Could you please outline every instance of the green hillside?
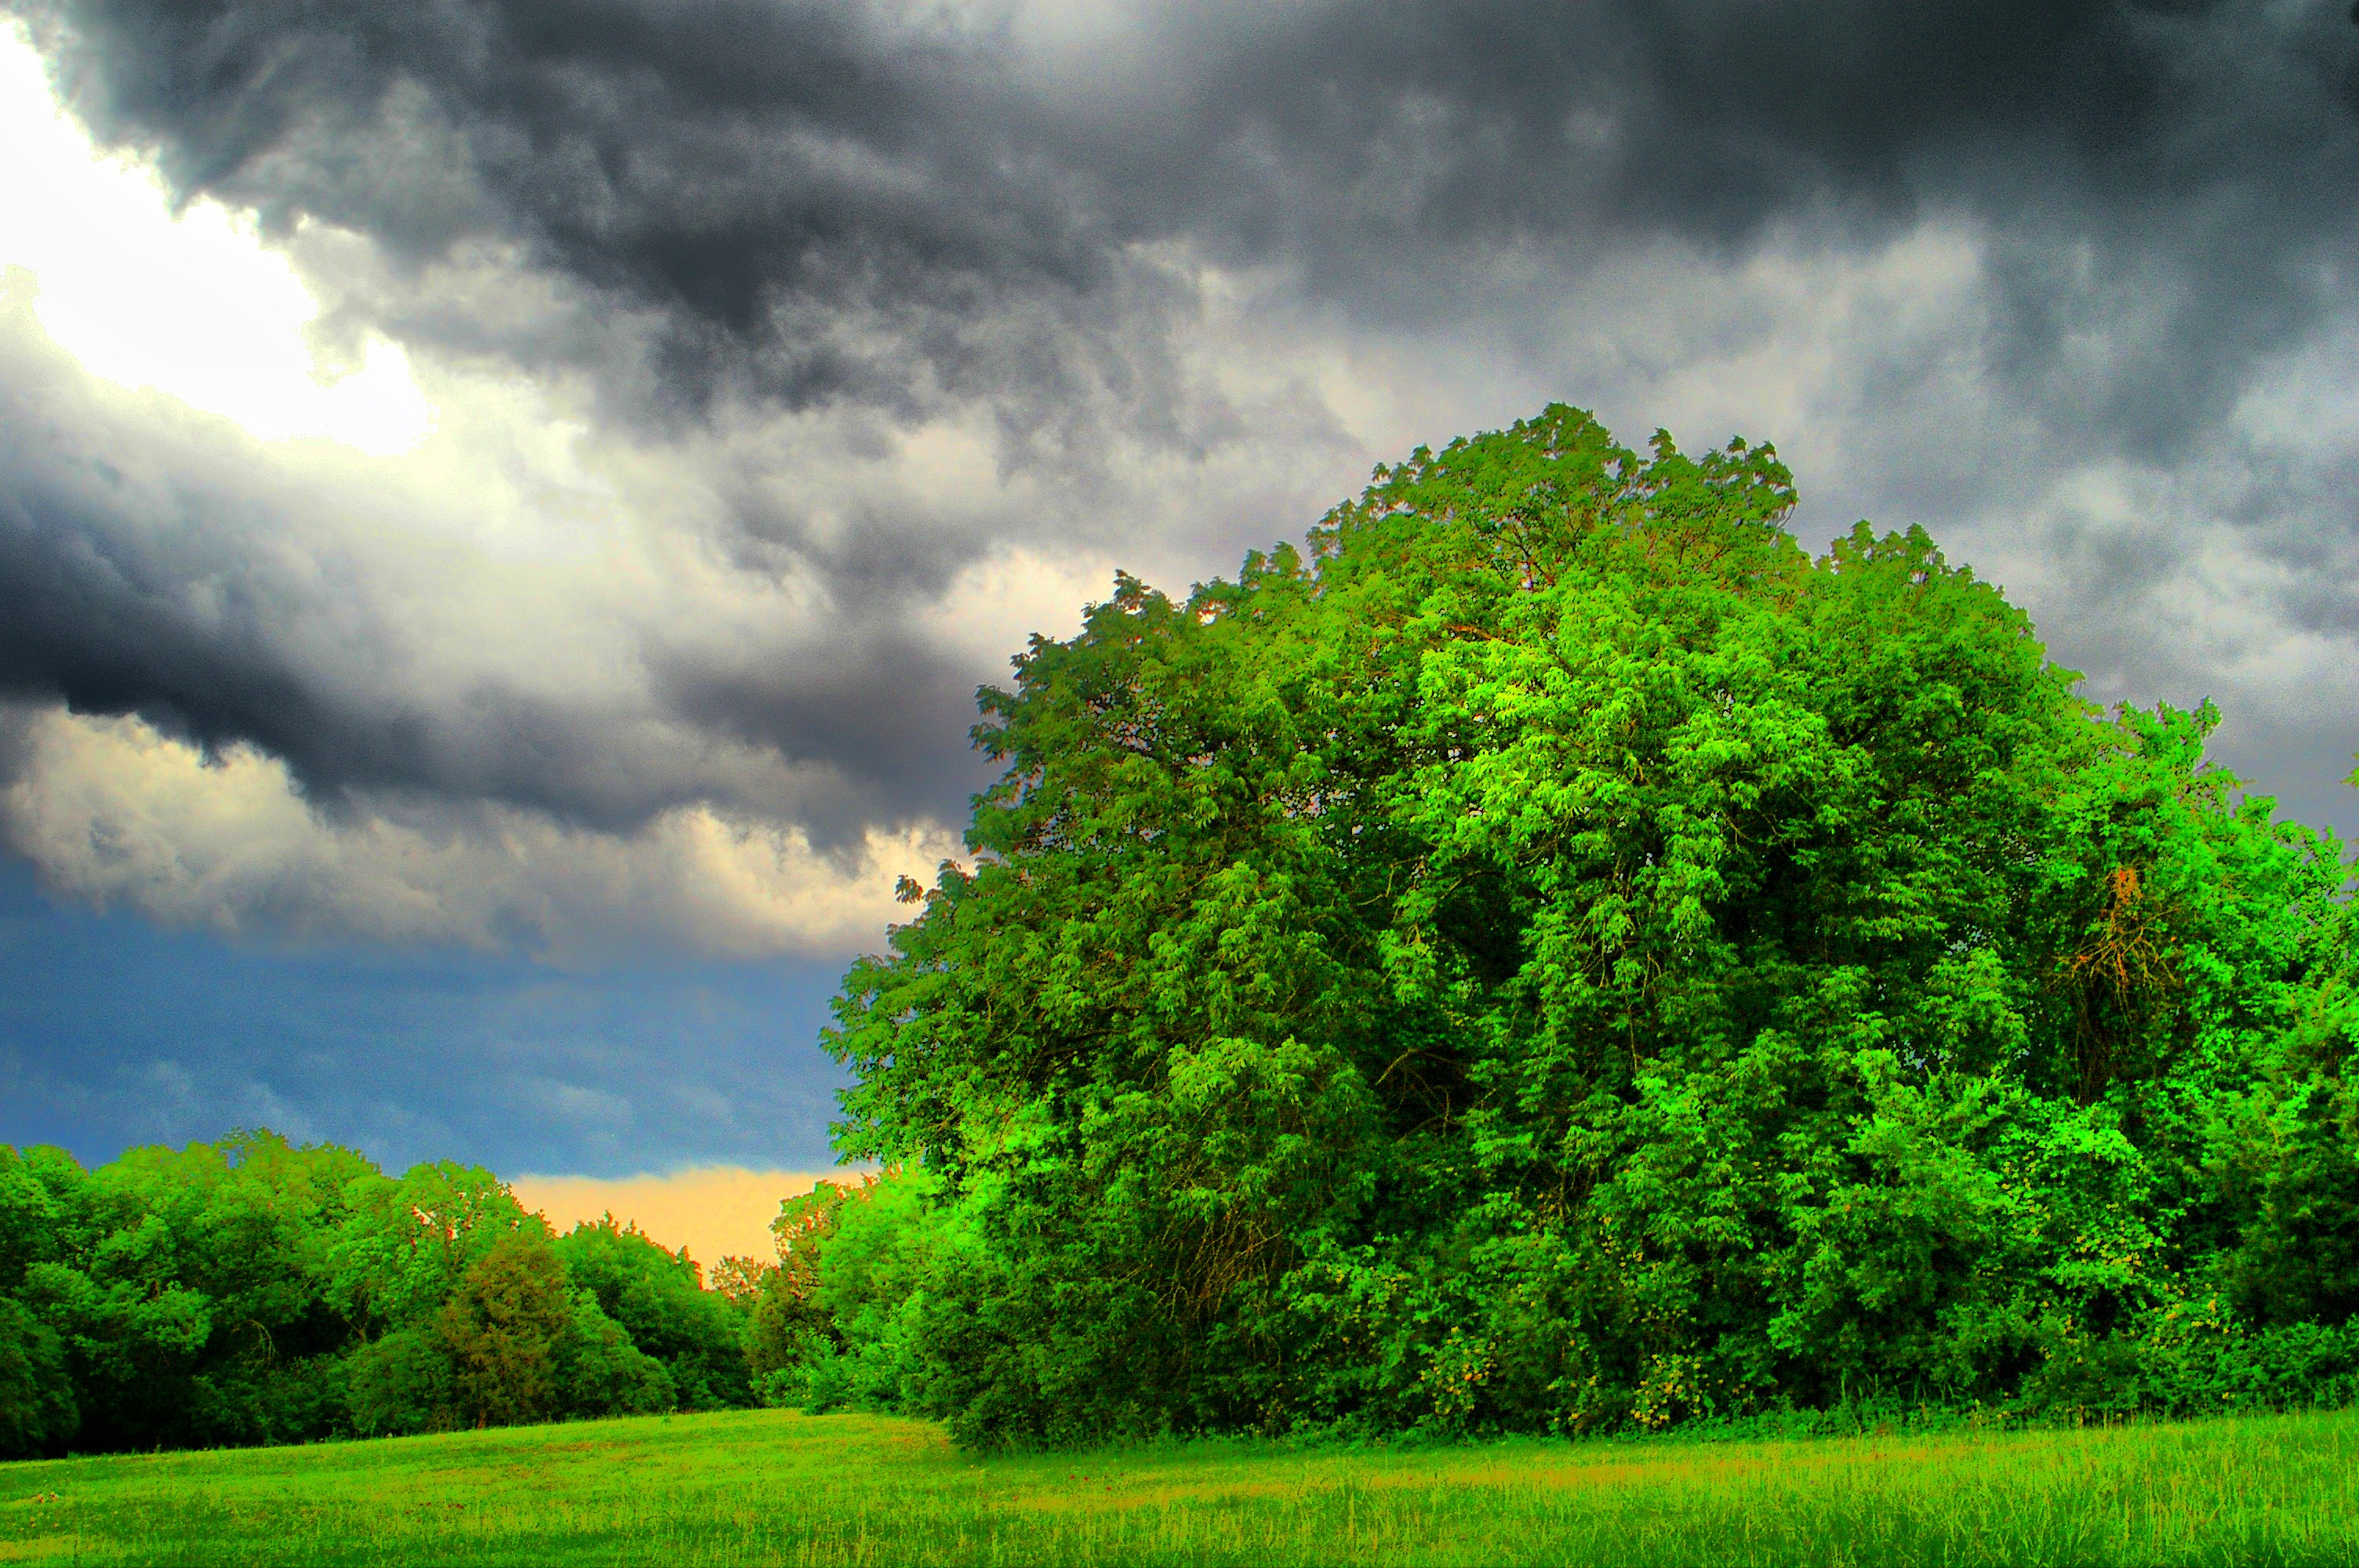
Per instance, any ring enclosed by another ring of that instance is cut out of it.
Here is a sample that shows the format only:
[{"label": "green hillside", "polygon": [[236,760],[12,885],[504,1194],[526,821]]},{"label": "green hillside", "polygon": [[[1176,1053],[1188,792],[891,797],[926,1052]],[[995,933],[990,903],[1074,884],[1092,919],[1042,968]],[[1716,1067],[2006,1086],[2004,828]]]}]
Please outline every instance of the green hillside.
[{"label": "green hillside", "polygon": [[895,1418],[751,1411],[643,1418],[334,1444],[0,1465],[0,1563],[230,1564],[658,1563],[669,1564],[996,1563],[2341,1563],[2359,1560],[2359,1418],[2346,1413],[2234,1418],[2160,1426],[1750,1443],[1522,1441],[1419,1450],[1206,1443],[1093,1454],[985,1458],[958,1451],[939,1425]]}]

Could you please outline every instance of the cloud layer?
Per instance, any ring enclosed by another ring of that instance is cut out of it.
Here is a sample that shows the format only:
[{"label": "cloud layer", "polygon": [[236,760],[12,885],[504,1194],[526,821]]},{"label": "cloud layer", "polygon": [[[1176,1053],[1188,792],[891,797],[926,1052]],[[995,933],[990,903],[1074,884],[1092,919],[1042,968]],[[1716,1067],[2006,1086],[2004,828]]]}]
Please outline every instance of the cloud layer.
[{"label": "cloud layer", "polygon": [[[174,189],[251,204],[281,230],[309,219],[369,236],[402,264],[430,268],[484,243],[654,320],[672,392],[700,407],[722,387],[752,387],[793,403],[846,396],[904,411],[938,396],[984,398],[1015,427],[1068,421],[1077,394],[1109,392],[1132,424],[1151,424],[1175,398],[1165,337],[1197,296],[1190,263],[1299,269],[1312,292],[1375,316],[1456,313],[1452,275],[1496,272],[1503,250],[1544,268],[1580,270],[1616,245],[1664,236],[1734,254],[1776,226],[1805,220],[1858,240],[1941,211],[1981,218],[2005,237],[2002,360],[2024,378],[2106,376],[2099,396],[2071,395],[2104,426],[2149,440],[2201,414],[2237,351],[2281,341],[2340,292],[2348,204],[2321,198],[2359,176],[2359,35],[2340,5],[2264,0],[1986,0],[1934,10],[1885,0],[1654,0],[1639,4],[1311,2],[1274,7],[842,4],[830,0],[482,0],[321,8],[256,0],[192,9],[156,0],[19,0],[54,54],[73,104],[108,141],[152,150]],[[2074,351],[2093,326],[2115,341],[2103,364]]]},{"label": "cloud layer", "polygon": [[1908,5],[1895,0],[1213,5],[458,0],[318,8],[274,0],[16,0],[71,107],[103,143],[151,160],[175,198],[253,211],[321,300],[314,346],[331,360],[389,337],[437,407],[434,433],[402,454],[277,440],[94,376],[46,334],[21,274],[0,306],[0,694],[16,704],[0,829],[59,886],[199,924],[564,946],[629,928],[625,904],[697,951],[841,950],[880,920],[879,878],[946,844],[979,777],[962,746],[973,694],[1030,631],[1061,629],[1117,564],[1181,585],[1305,524],[1380,459],[1569,397],[1625,431],[1773,438],[1801,474],[1806,536],[1862,515],[1923,524],[2009,587],[2102,695],[2224,700],[2229,753],[2309,816],[2353,821],[2335,780],[2359,743],[2359,605],[2343,583],[2354,542],[2353,189],[2359,179],[2359,32],[2341,5],[2244,0]]},{"label": "cloud layer", "polygon": [[135,719],[91,719],[48,708],[16,715],[16,782],[0,793],[0,833],[42,867],[52,887],[99,906],[124,905],[174,925],[207,926],[220,933],[523,948],[574,964],[652,947],[736,958],[785,950],[846,951],[873,939],[894,913],[888,892],[898,875],[926,876],[958,846],[940,835],[873,828],[856,848],[832,857],[817,854],[802,831],[759,819],[729,820],[706,806],[672,808],[628,836],[568,828],[547,815],[486,803],[466,811],[368,799],[332,816],[313,810],[293,789],[285,764],[243,742],[208,756]]}]

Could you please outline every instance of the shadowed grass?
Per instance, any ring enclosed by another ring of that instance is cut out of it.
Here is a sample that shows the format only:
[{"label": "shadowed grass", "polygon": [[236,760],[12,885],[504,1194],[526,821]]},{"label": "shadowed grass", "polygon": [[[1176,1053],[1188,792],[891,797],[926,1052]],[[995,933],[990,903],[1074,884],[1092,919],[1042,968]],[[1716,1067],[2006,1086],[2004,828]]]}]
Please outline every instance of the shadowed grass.
[{"label": "shadowed grass", "polygon": [[1503,1444],[1449,1450],[1298,1449],[1241,1442],[984,1461],[958,1453],[933,1425],[887,1418],[755,1411],[632,1420],[320,1446],[0,1465],[0,1563],[342,1564],[663,1562],[668,1564],[1249,1563],[2359,1563],[2359,1414],[2312,1414],[2100,1430],[1760,1443]]}]

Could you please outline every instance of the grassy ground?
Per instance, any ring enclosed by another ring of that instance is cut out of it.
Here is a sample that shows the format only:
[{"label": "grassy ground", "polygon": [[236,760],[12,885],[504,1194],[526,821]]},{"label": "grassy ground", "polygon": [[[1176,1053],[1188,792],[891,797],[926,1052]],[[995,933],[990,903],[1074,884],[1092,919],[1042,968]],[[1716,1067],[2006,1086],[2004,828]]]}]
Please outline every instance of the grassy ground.
[{"label": "grassy ground", "polygon": [[1426,1451],[1299,1450],[1240,1444],[983,1462],[957,1453],[932,1425],[891,1419],[758,1411],[625,1421],[310,1447],[0,1465],[0,1563],[229,1564],[660,1563],[665,1564],[1318,1563],[2345,1563],[2359,1562],[2359,1415],[2310,1415],[2098,1431],[1741,1444],[1515,1444]]}]

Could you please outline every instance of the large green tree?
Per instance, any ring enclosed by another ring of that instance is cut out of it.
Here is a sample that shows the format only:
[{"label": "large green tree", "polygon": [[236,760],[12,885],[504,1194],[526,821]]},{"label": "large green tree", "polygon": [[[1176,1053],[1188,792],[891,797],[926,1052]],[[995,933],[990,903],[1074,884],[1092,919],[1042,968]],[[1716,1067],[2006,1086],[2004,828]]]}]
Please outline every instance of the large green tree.
[{"label": "large green tree", "polygon": [[[2359,1268],[2312,1245],[2350,1195],[2341,1065],[2354,1028],[2341,855],[2203,760],[2211,708],[2099,711],[2045,654],[2025,616],[1920,534],[1854,529],[1814,559],[1783,529],[1796,492],[1770,448],[1627,450],[1582,413],[1559,406],[1507,431],[1412,455],[1310,535],[1175,601],[1126,577],[1070,641],[1035,640],[975,733],[1005,775],[975,803],[970,867],[947,866],[886,955],[853,967],[830,1041],[853,1070],[842,1148],[922,1171],[934,1239],[875,1288],[893,1296],[901,1397],[986,1442],[1309,1422],[1569,1429],[1857,1400],[2017,1397],[2093,1344],[2158,1346],[2203,1292],[2259,1292],[2242,1323],[2347,1321]],[[2296,1284],[2270,1248],[2325,1259]]]}]

